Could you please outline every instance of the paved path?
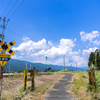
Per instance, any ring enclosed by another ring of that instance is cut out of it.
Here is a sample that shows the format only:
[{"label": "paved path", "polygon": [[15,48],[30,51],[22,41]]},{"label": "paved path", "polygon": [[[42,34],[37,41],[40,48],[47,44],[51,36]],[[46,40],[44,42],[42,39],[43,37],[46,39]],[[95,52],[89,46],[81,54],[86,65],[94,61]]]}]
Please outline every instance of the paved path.
[{"label": "paved path", "polygon": [[59,79],[59,83],[55,83],[52,89],[48,91],[46,96],[45,97],[46,100],[77,100],[70,92],[66,92],[70,90],[69,86],[67,85],[71,84],[67,81],[71,81],[72,75],[66,74],[65,75],[60,81]]}]

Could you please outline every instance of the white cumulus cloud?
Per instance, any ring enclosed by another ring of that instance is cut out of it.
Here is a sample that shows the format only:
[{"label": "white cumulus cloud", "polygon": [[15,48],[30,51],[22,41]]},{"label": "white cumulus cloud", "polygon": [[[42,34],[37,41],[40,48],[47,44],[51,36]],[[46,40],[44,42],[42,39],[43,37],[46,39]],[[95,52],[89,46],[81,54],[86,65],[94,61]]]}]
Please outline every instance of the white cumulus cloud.
[{"label": "white cumulus cloud", "polygon": [[[65,65],[69,66],[71,64],[74,66],[76,66],[76,61],[78,66],[78,67],[87,66],[87,63],[88,61],[86,57],[88,57],[85,55],[89,55],[92,50],[93,52],[96,48],[97,47],[93,48],[90,48],[81,52],[80,48],[78,51],[73,50],[73,49],[76,45],[76,38],[72,40],[72,39],[61,38],[59,41],[58,45],[53,45],[55,44],[51,41],[47,41],[44,37],[43,39],[36,42],[31,40],[30,38],[24,36],[22,40],[24,41],[17,47],[13,47],[12,49],[14,50],[18,50],[20,54],[19,56],[17,55],[12,58],[24,60],[29,59],[30,62],[34,62],[43,63],[45,64],[45,59],[46,55],[48,57],[47,62],[47,64],[50,64],[63,65],[63,57],[65,54]],[[82,56],[79,55],[82,53]]]},{"label": "white cumulus cloud", "polygon": [[93,52],[97,49],[99,48],[95,47],[94,48],[90,48],[85,50],[83,50],[82,54],[85,58],[87,56],[92,52]]},{"label": "white cumulus cloud", "polygon": [[85,41],[89,40],[91,43],[93,39],[99,36],[99,32],[97,31],[92,31],[91,33],[87,33],[83,31],[80,32],[81,40],[85,42]]},{"label": "white cumulus cloud", "polygon": [[[26,52],[27,55],[32,52],[35,52],[35,50],[44,49],[46,49],[47,48],[46,41],[44,38],[41,40],[37,42],[35,42],[31,40],[27,37],[24,37],[23,42],[24,43],[22,43],[17,47],[13,47],[12,50],[17,50],[21,52],[21,55],[24,55]],[[25,52],[25,53],[24,54],[24,52]]]}]

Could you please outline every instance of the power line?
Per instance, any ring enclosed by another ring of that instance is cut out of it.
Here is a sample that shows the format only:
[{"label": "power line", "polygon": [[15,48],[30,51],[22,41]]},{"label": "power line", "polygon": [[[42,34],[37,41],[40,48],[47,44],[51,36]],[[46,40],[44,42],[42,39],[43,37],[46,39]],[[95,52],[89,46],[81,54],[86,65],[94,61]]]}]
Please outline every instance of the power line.
[{"label": "power line", "polygon": [[12,0],[10,0],[10,1],[7,6],[2,15],[3,16],[10,4]]},{"label": "power line", "polygon": [[17,2],[19,0],[16,0],[16,1],[9,11],[6,16],[7,17],[10,12],[13,8]]},{"label": "power line", "polygon": [[[9,31],[10,31],[10,32],[15,34],[17,36],[21,38],[23,37],[19,34],[8,28],[5,29]],[[3,27],[1,26],[0,26],[1,29]]]},{"label": "power line", "polygon": [[19,34],[8,28],[5,29],[9,31],[12,33],[13,33],[20,38],[21,38],[23,37]]},{"label": "power line", "polygon": [[21,3],[14,12],[10,17],[11,18],[19,8],[23,3],[25,0],[23,0]]}]

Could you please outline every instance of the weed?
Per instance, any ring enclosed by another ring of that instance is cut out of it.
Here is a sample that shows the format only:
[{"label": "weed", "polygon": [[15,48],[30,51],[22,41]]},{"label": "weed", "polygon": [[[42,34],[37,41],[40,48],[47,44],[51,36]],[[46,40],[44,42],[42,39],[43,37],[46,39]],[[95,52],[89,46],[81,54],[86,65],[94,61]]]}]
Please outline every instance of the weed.
[{"label": "weed", "polygon": [[80,76],[83,78],[87,78],[88,77],[84,75]]}]

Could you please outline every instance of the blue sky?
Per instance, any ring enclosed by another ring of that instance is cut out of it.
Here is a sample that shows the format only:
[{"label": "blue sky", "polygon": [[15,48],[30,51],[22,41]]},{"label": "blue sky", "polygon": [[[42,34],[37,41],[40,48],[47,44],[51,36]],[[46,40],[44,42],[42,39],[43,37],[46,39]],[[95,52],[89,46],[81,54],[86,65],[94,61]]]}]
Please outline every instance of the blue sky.
[{"label": "blue sky", "polygon": [[[45,63],[45,56],[48,56],[47,63],[50,64],[63,65],[63,55],[65,55],[65,65],[67,66],[71,65],[76,66],[76,61],[78,66],[79,67],[83,67],[87,66],[89,54],[95,51],[95,49],[99,48],[100,46],[100,1],[98,0],[46,0],[25,0],[18,10],[15,13],[15,11],[19,5],[20,5],[23,0],[18,0],[14,7],[13,8],[7,16],[7,14],[16,1],[17,0],[12,0],[6,11],[5,10],[10,1],[10,0],[4,0],[0,2],[0,15],[2,18],[6,17],[6,19],[10,19],[10,20],[7,25],[5,31],[5,37],[4,41],[9,42],[15,40],[17,44],[10,48],[12,49],[16,52],[15,56],[12,56],[13,59],[17,59],[24,60],[32,62]],[[2,29],[1,27],[0,32],[1,33],[2,33]],[[0,24],[2,24],[2,21],[0,21]],[[4,10],[6,12],[3,14]],[[13,12],[15,14],[12,16]],[[18,52],[15,51],[18,50]]]}]

